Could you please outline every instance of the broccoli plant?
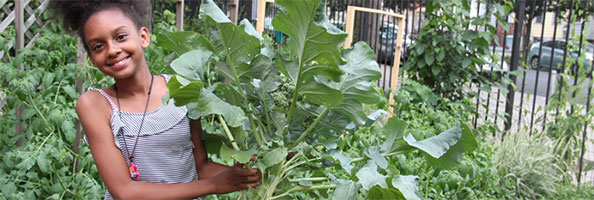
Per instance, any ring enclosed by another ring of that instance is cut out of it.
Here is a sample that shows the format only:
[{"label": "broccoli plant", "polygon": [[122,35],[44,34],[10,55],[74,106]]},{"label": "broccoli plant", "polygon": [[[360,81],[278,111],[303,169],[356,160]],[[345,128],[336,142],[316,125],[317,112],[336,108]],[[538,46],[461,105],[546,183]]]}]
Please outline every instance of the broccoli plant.
[{"label": "broccoli plant", "polygon": [[[321,0],[276,0],[277,4],[282,7],[272,22],[273,28],[289,36],[286,43],[276,45],[256,32],[253,26],[245,19],[238,25],[231,22],[221,10],[210,0],[205,0],[200,9],[201,18],[210,28],[207,33],[183,32],[163,33],[157,37],[158,45],[165,49],[173,51],[176,58],[171,63],[171,67],[176,73],[168,83],[169,94],[163,100],[173,98],[177,106],[186,105],[189,117],[195,119],[201,118],[216,119],[224,131],[220,134],[209,134],[205,139],[209,153],[217,155],[224,160],[245,163],[249,167],[258,167],[263,173],[263,178],[260,186],[241,193],[243,199],[271,199],[296,198],[300,195],[339,199],[376,198],[395,198],[418,199],[416,192],[418,177],[413,175],[400,175],[389,161],[395,155],[417,150],[424,154],[430,164],[440,167],[448,167],[457,163],[463,153],[477,147],[472,133],[463,123],[435,136],[421,139],[405,134],[406,123],[393,117],[382,128],[375,127],[376,115],[367,116],[364,107],[385,107],[384,93],[376,86],[376,81],[382,77],[373,52],[367,44],[359,42],[349,49],[342,49],[347,34],[328,23]],[[378,140],[362,147],[347,145],[345,141],[352,139],[362,129],[376,131]],[[257,155],[257,161],[250,161],[251,155]]]}]

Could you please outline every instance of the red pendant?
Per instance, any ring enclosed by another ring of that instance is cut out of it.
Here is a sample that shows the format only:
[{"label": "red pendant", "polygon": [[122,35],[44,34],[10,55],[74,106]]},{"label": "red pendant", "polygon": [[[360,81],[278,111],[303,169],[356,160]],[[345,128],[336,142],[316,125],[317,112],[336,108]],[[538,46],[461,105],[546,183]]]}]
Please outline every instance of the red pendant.
[{"label": "red pendant", "polygon": [[135,165],[132,161],[129,166],[129,171],[130,175],[133,180],[138,180],[138,179],[140,175],[138,171],[138,167],[139,166]]}]

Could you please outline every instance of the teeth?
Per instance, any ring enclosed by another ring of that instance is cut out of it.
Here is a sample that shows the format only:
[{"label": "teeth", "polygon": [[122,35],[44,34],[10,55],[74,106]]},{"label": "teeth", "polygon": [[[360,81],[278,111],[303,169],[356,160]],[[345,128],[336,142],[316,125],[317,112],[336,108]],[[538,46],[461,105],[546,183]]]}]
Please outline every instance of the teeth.
[{"label": "teeth", "polygon": [[115,64],[120,64],[124,62],[126,59],[125,57],[124,59],[123,59],[120,61]]},{"label": "teeth", "polygon": [[128,57],[125,58],[115,63],[111,64],[111,66],[117,65],[122,63],[126,60],[127,60]]}]

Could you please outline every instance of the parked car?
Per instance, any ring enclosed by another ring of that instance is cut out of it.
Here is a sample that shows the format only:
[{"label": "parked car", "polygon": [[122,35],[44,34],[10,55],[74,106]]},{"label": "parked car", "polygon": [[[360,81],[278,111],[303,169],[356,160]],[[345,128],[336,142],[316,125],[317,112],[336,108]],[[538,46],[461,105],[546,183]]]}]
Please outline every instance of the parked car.
[{"label": "parked car", "polygon": [[[396,48],[396,42],[397,38],[398,28],[395,24],[387,23],[383,23],[379,29],[379,41],[378,62],[381,63],[391,65],[393,64],[395,48]],[[407,56],[406,53],[409,52],[404,50],[412,44],[412,40],[410,38],[408,34],[403,35],[401,53],[401,60],[405,60]]]},{"label": "parked car", "polygon": [[[564,51],[566,43],[564,40],[557,40],[555,41],[550,40],[542,42],[542,51],[540,56],[538,55],[541,44],[540,42],[537,42],[532,45],[530,50],[528,54],[530,65],[532,69],[538,69],[543,68],[548,70],[551,66],[553,70],[560,71],[563,61]],[[594,48],[594,44],[588,42],[585,49],[580,50],[585,53],[586,57],[583,65],[587,70],[592,64]],[[577,51],[572,51],[567,54],[575,59],[579,56]],[[553,58],[551,63],[551,55]]]}]

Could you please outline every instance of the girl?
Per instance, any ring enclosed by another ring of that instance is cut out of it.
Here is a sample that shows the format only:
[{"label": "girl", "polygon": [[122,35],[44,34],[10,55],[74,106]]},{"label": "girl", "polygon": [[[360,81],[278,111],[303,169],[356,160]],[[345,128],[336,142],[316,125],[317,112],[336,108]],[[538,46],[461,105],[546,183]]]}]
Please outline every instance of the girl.
[{"label": "girl", "polygon": [[227,193],[257,186],[262,174],[256,169],[243,169],[240,164],[230,167],[210,162],[207,157],[205,147],[201,139],[201,125],[199,120],[188,120],[186,107],[175,107],[172,101],[163,106],[160,100],[167,92],[166,84],[170,76],[151,75],[144,56],[144,50],[150,43],[150,36],[146,27],[141,27],[139,18],[128,1],[70,1],[58,0],[51,3],[51,7],[63,20],[66,29],[77,31],[87,51],[90,61],[103,73],[115,79],[115,85],[101,89],[91,88],[78,99],[76,109],[86,135],[87,141],[100,174],[107,188],[104,199],[182,199],[195,198],[209,194]]}]

